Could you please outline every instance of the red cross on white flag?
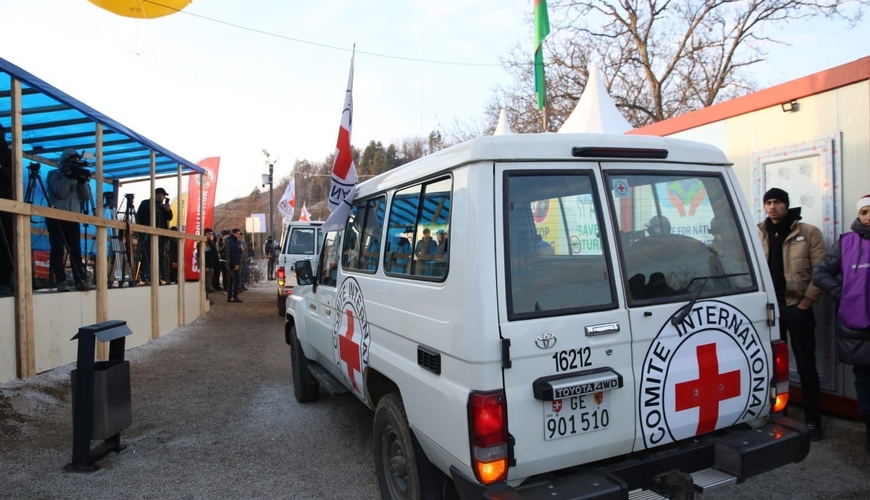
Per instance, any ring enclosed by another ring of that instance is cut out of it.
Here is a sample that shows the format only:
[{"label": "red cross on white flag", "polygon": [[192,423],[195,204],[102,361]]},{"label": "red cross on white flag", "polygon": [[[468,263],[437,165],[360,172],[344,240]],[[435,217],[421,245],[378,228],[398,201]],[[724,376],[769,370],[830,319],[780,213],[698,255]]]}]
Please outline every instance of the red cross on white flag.
[{"label": "red cross on white flag", "polygon": [[354,62],[352,57],[350,70],[341,121],[331,179],[331,184],[328,199],[328,207],[332,213],[327,219],[323,226],[322,231],[331,231],[343,229],[348,214],[355,195],[355,191],[358,178],[351,149],[351,136],[353,107],[352,90],[353,80]]}]

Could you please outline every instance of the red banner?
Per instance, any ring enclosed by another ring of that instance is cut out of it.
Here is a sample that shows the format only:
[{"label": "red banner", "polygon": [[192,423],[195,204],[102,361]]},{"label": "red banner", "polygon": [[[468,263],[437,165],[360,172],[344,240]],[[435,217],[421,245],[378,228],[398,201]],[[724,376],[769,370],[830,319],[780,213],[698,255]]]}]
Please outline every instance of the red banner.
[{"label": "red banner", "polygon": [[[215,195],[219,169],[220,157],[209,157],[199,161],[197,165],[205,169],[205,173],[202,177],[204,186],[200,186],[200,175],[195,174],[190,176],[188,190],[186,221],[184,231],[190,234],[203,234],[203,228],[211,228],[214,220]],[[200,266],[198,260],[198,251],[194,241],[186,239],[184,248],[185,264],[185,278],[189,281],[199,280],[200,272]],[[200,218],[200,190],[203,198],[204,217]]]}]

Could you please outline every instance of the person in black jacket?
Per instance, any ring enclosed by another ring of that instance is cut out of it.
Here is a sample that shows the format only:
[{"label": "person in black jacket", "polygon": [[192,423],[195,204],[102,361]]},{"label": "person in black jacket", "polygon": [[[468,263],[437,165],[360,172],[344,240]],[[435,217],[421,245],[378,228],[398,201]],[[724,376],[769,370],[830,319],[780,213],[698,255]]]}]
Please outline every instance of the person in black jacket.
[{"label": "person in black jacket", "polygon": [[226,294],[228,290],[228,274],[226,262],[226,241],[230,234],[230,230],[224,229],[220,231],[220,236],[216,237],[216,243],[218,250],[218,254],[219,260],[217,270],[220,278],[220,282],[216,289],[222,289]]},{"label": "person in black jacket", "polygon": [[[162,188],[156,188],[154,197],[155,203],[155,220],[152,226],[150,214],[152,199],[147,199],[142,201],[136,213],[136,223],[142,225],[165,229],[169,229],[169,222],[173,217],[173,213],[166,190]],[[169,255],[169,238],[161,236],[158,240],[158,247],[160,280],[165,283],[169,277],[170,260]],[[142,271],[143,281],[150,281],[150,234],[144,233],[140,235],[140,245],[144,245],[144,252],[139,252],[142,256]]]},{"label": "person in black jacket", "polygon": [[242,264],[241,258],[242,254],[240,246],[241,232],[239,229],[233,229],[231,233],[226,239],[226,249],[227,261],[226,263],[228,280],[227,297],[227,302],[243,302],[238,297],[240,286],[240,272]]},{"label": "person in black jacket", "polygon": [[277,256],[276,246],[272,236],[269,235],[263,249],[264,257],[267,261],[267,280],[275,280],[275,264]]},{"label": "person in black jacket", "polygon": [[[0,296],[12,294],[12,276],[13,272],[12,261],[13,214],[5,212],[0,212],[0,245],[4,245],[4,249],[0,250]],[[2,125],[0,125],[0,198],[12,200],[13,196],[12,171],[12,153],[7,144],[5,136],[6,132]]]},{"label": "person in black jacket", "polygon": [[218,273],[215,273],[219,261],[217,245],[215,241],[215,236],[213,230],[208,227],[205,232],[207,238],[205,250],[206,288],[207,286],[207,292],[214,292],[219,288]]}]

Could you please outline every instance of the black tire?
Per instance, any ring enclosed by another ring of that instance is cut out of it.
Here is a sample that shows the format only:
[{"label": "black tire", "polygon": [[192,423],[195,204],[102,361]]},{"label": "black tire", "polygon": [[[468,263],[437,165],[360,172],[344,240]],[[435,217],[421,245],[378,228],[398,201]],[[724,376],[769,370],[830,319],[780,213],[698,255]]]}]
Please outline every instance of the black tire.
[{"label": "black tire", "polygon": [[444,474],[430,462],[423,452],[408,423],[402,399],[398,393],[393,393],[383,397],[378,403],[374,417],[373,442],[374,456],[381,498],[395,500],[439,500],[444,498]]},{"label": "black tire", "polygon": [[290,330],[291,350],[291,363],[293,387],[295,399],[300,403],[304,403],[316,401],[319,397],[319,383],[310,372],[308,368],[308,360],[306,359],[296,336],[296,329],[294,325]]},{"label": "black tire", "polygon": [[286,298],[284,298],[279,294],[277,297],[278,316],[284,318],[286,315]]}]

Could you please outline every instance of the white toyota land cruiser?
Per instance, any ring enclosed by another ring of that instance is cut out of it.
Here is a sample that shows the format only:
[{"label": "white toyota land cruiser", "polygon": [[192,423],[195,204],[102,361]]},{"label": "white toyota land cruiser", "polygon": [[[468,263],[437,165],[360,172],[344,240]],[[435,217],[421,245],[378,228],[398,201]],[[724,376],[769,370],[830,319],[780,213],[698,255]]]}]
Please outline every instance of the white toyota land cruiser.
[{"label": "white toyota land cruiser", "polygon": [[442,498],[447,474],[463,498],[683,498],[803,460],[810,449],[806,427],[781,415],[788,398],[788,351],[778,334],[776,300],[747,204],[725,156],[708,145],[652,137],[556,134],[484,137],[450,148],[361,183],[344,230],[326,233],[317,263],[296,262],[297,286],[286,302],[286,338],[290,345],[294,394],[301,403],[317,400],[321,390],[352,393],[374,410],[373,448],[381,495],[388,499]]}]

